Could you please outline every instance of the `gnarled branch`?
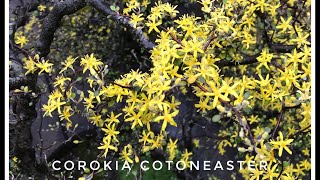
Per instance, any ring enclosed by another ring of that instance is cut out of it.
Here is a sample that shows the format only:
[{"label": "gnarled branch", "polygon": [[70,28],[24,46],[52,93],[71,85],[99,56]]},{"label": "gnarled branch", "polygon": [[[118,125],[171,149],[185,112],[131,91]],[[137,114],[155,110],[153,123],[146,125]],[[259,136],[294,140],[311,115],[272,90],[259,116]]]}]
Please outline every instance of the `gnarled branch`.
[{"label": "gnarled branch", "polygon": [[144,35],[143,31],[141,30],[136,29],[132,23],[130,23],[130,19],[127,17],[125,17],[113,11],[104,3],[100,0],[87,0],[88,4],[89,4],[96,9],[105,15],[109,17],[114,21],[117,22],[125,27],[129,29],[130,33],[131,32],[135,39],[137,39],[140,45],[147,49],[151,49],[155,46],[154,43],[150,42],[148,38]]},{"label": "gnarled branch", "polygon": [[37,42],[36,49],[40,55],[42,57],[43,57],[49,54],[50,50],[50,46],[53,40],[55,31],[56,31],[63,16],[72,14],[76,12],[82,8],[86,6],[86,4],[85,0],[65,0],[67,1],[57,3],[53,8],[51,11],[43,21],[42,30],[38,41]]},{"label": "gnarled branch", "polygon": [[[214,64],[218,65],[219,67],[230,66],[245,65],[252,64],[258,62],[256,58],[261,55],[258,53],[254,55],[244,55],[243,60],[239,62],[226,61],[226,60],[219,61]],[[278,53],[288,53],[296,47],[295,45],[286,45],[273,43],[273,44],[270,45],[270,48],[271,52]],[[280,67],[279,65],[278,67]]]},{"label": "gnarled branch", "polygon": [[112,11],[106,4],[99,0],[65,0],[67,1],[57,3],[52,10],[43,21],[42,29],[38,42],[37,40],[37,45],[36,49],[42,58],[50,53],[50,46],[53,40],[55,31],[56,31],[63,16],[72,14],[76,12],[87,5],[90,5],[105,15],[111,18],[112,20],[117,22],[123,26],[129,29],[133,35],[143,47],[147,49],[152,49],[155,45],[151,42],[148,39],[144,34],[142,30],[137,30],[139,29],[134,28],[132,23],[130,23],[130,19]]}]

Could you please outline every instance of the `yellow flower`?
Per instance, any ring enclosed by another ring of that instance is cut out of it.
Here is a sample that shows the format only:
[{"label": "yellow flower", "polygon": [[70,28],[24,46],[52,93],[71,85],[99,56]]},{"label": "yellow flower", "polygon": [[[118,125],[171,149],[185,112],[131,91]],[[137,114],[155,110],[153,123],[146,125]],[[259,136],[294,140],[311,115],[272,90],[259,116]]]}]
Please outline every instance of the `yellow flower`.
[{"label": "yellow flower", "polygon": [[125,119],[126,122],[130,122],[133,121],[131,128],[132,129],[138,124],[142,127],[143,125],[141,120],[141,116],[143,112],[144,111],[140,111],[137,113],[132,110],[130,110],[128,114],[125,116],[130,115],[131,117]]},{"label": "yellow flower", "polygon": [[306,148],[302,150],[302,153],[306,156],[310,156],[310,153],[309,148]]},{"label": "yellow flower", "polygon": [[281,21],[280,25],[276,26],[277,29],[281,29],[283,30],[279,32],[282,33],[280,32],[284,32],[288,29],[290,29],[293,27],[290,25],[291,19],[292,21],[292,16],[289,16],[289,17],[286,22],[282,16],[281,15],[280,20]]},{"label": "yellow flower", "polygon": [[199,148],[200,144],[200,140],[198,139],[193,139],[192,141],[195,148]]},{"label": "yellow flower", "polygon": [[152,20],[146,23],[146,26],[150,27],[149,28],[148,33],[151,33],[152,29],[153,30],[159,33],[160,32],[158,28],[156,27],[162,24],[162,22],[160,21],[156,22],[154,15],[152,19]]},{"label": "yellow flower", "polygon": [[97,74],[95,70],[98,70],[98,67],[104,64],[93,56],[95,55],[93,53],[89,56],[90,55],[86,55],[83,59],[82,57],[81,60],[80,65],[83,66],[84,66],[83,73],[87,70],[89,69],[91,74],[94,75],[96,75]]},{"label": "yellow flower", "polygon": [[42,111],[46,112],[43,114],[43,117],[48,115],[48,116],[52,117],[52,112],[55,110],[53,105],[51,104],[47,104],[49,105],[44,104],[42,108]]},{"label": "yellow flower", "polygon": [[62,120],[64,119],[67,120],[66,127],[68,130],[72,124],[71,119],[70,121],[70,117],[74,114],[69,112],[73,110],[72,109],[70,106],[64,106],[64,108],[62,112],[63,113],[59,115],[61,121]]},{"label": "yellow flower", "polygon": [[136,28],[137,24],[145,19],[143,18],[145,17],[142,17],[141,18],[142,14],[137,15],[133,13],[131,16],[132,20],[131,18],[130,23],[133,23],[133,27]]},{"label": "yellow flower", "polygon": [[202,1],[197,1],[202,4],[203,7],[201,9],[203,12],[210,13],[212,6],[213,2],[210,0],[200,0]]},{"label": "yellow flower", "polygon": [[279,150],[278,154],[281,158],[283,150],[284,149],[290,154],[292,154],[292,151],[286,146],[291,144],[290,143],[294,140],[292,139],[283,140],[283,135],[281,131],[279,133],[279,140],[277,141],[273,141],[273,139],[270,143],[275,147],[279,149]]},{"label": "yellow flower", "polygon": [[171,137],[169,140],[169,145],[168,143],[167,148],[169,152],[169,160],[173,160],[175,158],[176,154],[177,145],[178,139],[177,139],[174,141],[172,141]]},{"label": "yellow flower", "polygon": [[186,167],[190,167],[190,155],[191,157],[193,153],[192,152],[188,152],[188,151],[186,148],[183,154],[181,154],[181,160],[180,161],[184,162],[186,165]]},{"label": "yellow flower", "polygon": [[307,170],[307,171],[311,169],[311,163],[306,159],[302,161],[301,160],[299,166],[304,168],[301,169]]},{"label": "yellow flower", "polygon": [[100,149],[104,149],[105,151],[103,155],[105,158],[107,154],[109,150],[109,149],[114,151],[117,152],[118,150],[119,149],[115,146],[111,145],[111,136],[108,136],[103,138],[103,143],[99,143],[102,145],[97,148]]},{"label": "yellow flower", "polygon": [[166,127],[167,127],[167,123],[169,123],[171,125],[176,127],[177,125],[173,118],[174,117],[179,113],[179,110],[175,110],[174,112],[170,113],[169,113],[170,111],[165,105],[164,110],[164,114],[161,116],[156,117],[154,121],[157,122],[161,120],[162,118],[163,120],[163,122],[161,130],[164,131],[165,131]]},{"label": "yellow flower", "polygon": [[13,161],[17,163],[18,162],[18,158],[16,156],[12,158]]},{"label": "yellow flower", "polygon": [[62,90],[63,88],[63,87],[65,83],[65,81],[71,81],[71,78],[68,78],[67,76],[67,78],[62,75],[60,77],[59,75],[56,79],[54,83],[54,87],[59,86]]},{"label": "yellow flower", "polygon": [[26,75],[30,73],[33,73],[38,69],[35,62],[32,57],[29,56],[27,60],[24,60],[24,65],[23,67],[27,70],[25,74]]},{"label": "yellow flower", "polygon": [[27,44],[28,40],[29,41],[25,36],[21,35],[21,36],[16,37],[15,43],[20,45],[20,46],[22,49],[24,45]]},{"label": "yellow flower", "polygon": [[101,116],[102,115],[95,115],[95,114],[91,116],[90,115],[89,120],[93,122],[94,125],[95,123],[95,125],[100,127],[103,122]]},{"label": "yellow flower", "polygon": [[265,3],[265,0],[257,0],[257,4],[256,7],[257,7],[262,11],[260,12],[264,13],[265,8],[271,6],[267,3]]},{"label": "yellow flower", "polygon": [[212,92],[208,92],[204,93],[204,95],[209,96],[215,98],[213,99],[212,108],[214,108],[218,105],[219,101],[219,99],[223,100],[224,101],[230,101],[230,100],[227,96],[222,94],[222,89],[217,87],[216,83],[212,82],[214,81],[209,81],[208,83],[211,88]]},{"label": "yellow flower", "polygon": [[99,95],[95,96],[97,95],[93,94],[95,93],[89,90],[88,93],[89,93],[89,97],[88,98],[84,98],[85,103],[84,101],[84,103],[86,107],[86,109],[88,112],[90,108],[94,108],[93,101],[95,98],[98,102],[99,104],[101,101]]},{"label": "yellow flower", "polygon": [[128,145],[126,145],[120,154],[121,154],[121,159],[123,159],[128,162],[132,164],[133,162],[133,161],[130,157],[133,153],[132,147],[129,143]]},{"label": "yellow flower", "polygon": [[42,12],[45,11],[46,7],[45,5],[39,5],[38,8],[38,10]]},{"label": "yellow flower", "polygon": [[69,106],[64,106],[64,108],[62,114],[59,115],[61,116],[59,116],[61,120],[66,119],[67,121],[71,121],[70,118],[71,117],[73,113],[71,115],[70,110],[71,110],[73,109]]},{"label": "yellow flower", "polygon": [[120,132],[115,130],[115,125],[117,124],[112,124],[112,127],[110,124],[106,126],[108,127],[106,128],[102,128],[102,132],[103,131],[105,132],[107,136],[111,136],[113,139],[114,140],[117,142],[119,142],[117,138],[116,139],[116,134],[117,136]]},{"label": "yellow flower", "polygon": [[196,111],[200,111],[201,109],[201,112],[205,113],[206,111],[211,109],[211,106],[208,105],[209,97],[206,97],[203,101],[203,98],[200,98],[200,100],[198,104],[195,104],[195,107],[199,109]]},{"label": "yellow flower", "polygon": [[265,174],[264,174],[262,179],[272,179],[277,178],[279,174],[275,172],[277,169],[278,164],[274,164],[272,167],[273,162],[271,161],[270,161],[267,167],[267,170]]},{"label": "yellow flower", "polygon": [[270,70],[269,65],[266,63],[270,63],[273,57],[273,54],[269,54],[269,50],[268,48],[264,48],[262,51],[260,56],[258,57],[257,58],[258,62],[260,62],[260,64],[256,67],[257,71],[261,66],[263,66],[267,69]]},{"label": "yellow flower", "polygon": [[62,73],[63,72],[69,68],[73,70],[74,72],[73,65],[73,64],[78,57],[74,58],[71,57],[73,56],[69,56],[65,61],[61,63],[64,67],[61,69],[59,73]]},{"label": "yellow flower", "polygon": [[115,123],[119,123],[120,122],[118,118],[118,117],[122,115],[122,113],[118,113],[120,114],[115,115],[113,111],[112,111],[110,115],[108,115],[108,117],[105,121],[110,123],[108,124]]},{"label": "yellow flower", "polygon": [[308,45],[312,44],[308,41],[307,40],[307,39],[309,35],[308,33],[304,35],[302,35],[304,34],[300,32],[299,34],[298,32],[298,37],[295,37],[297,38],[291,40],[291,42],[296,42],[297,44],[297,48],[300,48],[304,43],[304,45]]},{"label": "yellow flower", "polygon": [[37,63],[36,62],[36,66],[40,69],[39,76],[44,70],[45,72],[50,74],[51,73],[53,64],[48,62],[50,61],[48,60],[46,61],[42,60],[41,62]]},{"label": "yellow flower", "polygon": [[163,10],[167,12],[170,16],[172,18],[176,17],[176,14],[180,12],[176,10],[175,10],[177,6],[178,5],[172,6],[168,3],[166,3],[160,6],[160,8],[161,6]]},{"label": "yellow flower", "polygon": [[145,146],[147,142],[150,143],[151,143],[153,139],[149,138],[149,136],[152,137],[153,136],[153,132],[149,131],[146,135],[145,129],[144,131],[143,129],[142,136],[140,134],[141,139],[139,139],[139,142],[143,142],[143,146]]},{"label": "yellow flower", "polygon": [[254,116],[255,115],[251,115],[248,119],[250,125],[251,124],[255,122],[259,123],[258,122],[258,115]]}]

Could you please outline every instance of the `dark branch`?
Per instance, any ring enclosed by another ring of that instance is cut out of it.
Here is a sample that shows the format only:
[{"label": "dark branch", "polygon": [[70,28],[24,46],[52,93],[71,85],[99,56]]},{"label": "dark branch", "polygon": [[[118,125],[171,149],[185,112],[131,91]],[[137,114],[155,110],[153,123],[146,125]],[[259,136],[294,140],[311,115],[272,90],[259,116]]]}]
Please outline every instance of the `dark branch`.
[{"label": "dark branch", "polygon": [[273,42],[270,46],[270,48],[271,52],[280,53],[290,53],[292,49],[293,50],[296,46],[297,45],[286,45],[274,43]]},{"label": "dark branch", "polygon": [[137,39],[140,44],[141,45],[145,48],[148,49],[152,49],[155,45],[151,42],[149,40],[144,34],[142,30],[135,29],[132,23],[130,23],[130,19],[127,17],[125,17],[113,11],[104,3],[100,0],[87,0],[88,4],[89,4],[96,9],[105,15],[109,17],[114,21],[129,29],[130,33],[131,32],[135,39]]},{"label": "dark branch", "polygon": [[258,62],[256,59],[260,54],[259,52],[258,54],[251,56],[244,57],[244,58],[241,62],[237,62],[229,61],[224,60],[216,62],[215,64],[220,67],[228,66],[232,66],[243,65],[252,64]]},{"label": "dark branch", "polygon": [[[252,64],[258,62],[256,58],[261,55],[259,54],[261,53],[257,53],[257,54],[249,56],[250,55],[244,55],[243,60],[239,62],[237,62],[222,60],[215,63],[215,64],[220,67],[229,66],[245,65]],[[271,44],[270,45],[270,51],[273,53],[290,53],[292,49],[293,49],[297,46],[293,45],[289,45],[277,44],[273,43]],[[278,67],[280,67],[279,65]]]},{"label": "dark branch", "polygon": [[284,117],[284,107],[285,107],[284,103],[282,103],[282,107],[279,116],[278,114],[278,119],[275,127],[272,132],[271,138],[274,139],[275,134],[277,130],[280,125],[280,124]]},{"label": "dark branch", "polygon": [[86,6],[85,0],[65,0],[67,1],[60,2],[56,4],[47,16],[43,21],[42,30],[38,41],[37,42],[36,49],[40,55],[42,57],[43,57],[49,54],[50,50],[50,46],[53,40],[55,31],[56,31],[60,24],[60,22],[63,17],[63,16],[72,14],[76,12],[82,8]]},{"label": "dark branch", "polygon": [[65,0],[67,1],[57,3],[52,10],[43,21],[42,29],[39,40],[37,41],[37,45],[36,49],[42,58],[50,53],[50,46],[53,40],[55,32],[59,26],[61,20],[63,16],[72,14],[76,12],[87,5],[87,3],[102,13],[130,30],[133,35],[135,39],[138,39],[138,41],[144,48],[148,49],[152,49],[155,45],[151,42],[148,39],[144,34],[142,30],[137,30],[139,29],[134,28],[132,23],[130,23],[130,19],[114,12],[105,4],[99,0]]}]

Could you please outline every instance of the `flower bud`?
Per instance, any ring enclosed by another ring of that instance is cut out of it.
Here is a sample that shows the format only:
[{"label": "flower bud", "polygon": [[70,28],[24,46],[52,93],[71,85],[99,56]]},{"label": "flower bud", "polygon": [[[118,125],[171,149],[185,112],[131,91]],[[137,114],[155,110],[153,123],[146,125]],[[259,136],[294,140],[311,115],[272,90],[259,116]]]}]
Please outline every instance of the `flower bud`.
[{"label": "flower bud", "polygon": [[244,132],[242,127],[239,133],[239,135],[242,139],[244,136]]},{"label": "flower bud", "polygon": [[217,109],[222,113],[226,112],[225,111],[225,108],[223,106],[219,105],[217,105]]},{"label": "flower bud", "polygon": [[269,135],[268,132],[264,132],[262,135],[262,139],[266,139],[268,136]]},{"label": "flower bud", "polygon": [[247,138],[244,139],[245,143],[245,144],[250,145],[251,145],[251,143],[249,139]]},{"label": "flower bud", "polygon": [[138,163],[139,162],[139,158],[136,154],[135,156],[135,162]]},{"label": "flower bud", "polygon": [[175,81],[175,85],[177,85],[181,82],[181,78],[177,78]]},{"label": "flower bud", "polygon": [[187,81],[190,85],[191,84],[195,82],[197,78],[196,76],[192,75],[187,79]]},{"label": "flower bud", "polygon": [[239,147],[238,150],[240,152],[246,152],[246,149],[242,147]]}]

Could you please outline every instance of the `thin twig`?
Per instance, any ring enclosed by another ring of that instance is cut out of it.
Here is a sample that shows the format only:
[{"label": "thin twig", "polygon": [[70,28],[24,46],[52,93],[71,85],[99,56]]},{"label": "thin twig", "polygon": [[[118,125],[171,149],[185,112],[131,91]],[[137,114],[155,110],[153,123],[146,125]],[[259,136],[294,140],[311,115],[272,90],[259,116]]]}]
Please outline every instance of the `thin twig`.
[{"label": "thin twig", "polygon": [[22,52],[25,56],[30,56],[30,53],[26,50],[13,43],[10,43],[10,45],[11,45]]},{"label": "thin twig", "polygon": [[283,101],[282,103],[282,107],[280,113],[278,117],[277,123],[272,133],[271,138],[274,139],[274,136],[277,130],[280,125],[280,123],[284,117],[284,109],[285,105]]},{"label": "thin twig", "polygon": [[[177,38],[170,30],[169,34],[172,39],[173,40],[179,44],[180,46],[184,47],[183,43],[178,39]],[[163,31],[168,32],[168,30],[161,26],[159,26]]]},{"label": "thin twig", "polygon": [[[225,105],[233,111],[236,115],[239,121],[240,125],[245,126],[243,127],[247,129],[249,134],[250,140],[253,146],[255,147],[255,141],[251,131],[251,129],[248,123],[243,124],[242,121],[242,119],[243,115],[234,107],[229,103],[219,98],[219,101]],[[201,90],[205,92],[210,92],[207,89],[202,86],[197,82],[195,82],[194,85],[201,89]]]},{"label": "thin twig", "polygon": [[204,53],[206,51],[208,47],[211,43],[216,37],[214,31],[214,29],[212,29],[210,33],[209,39],[208,40],[205,44],[203,49]]},{"label": "thin twig", "polygon": [[292,138],[297,135],[304,132],[312,126],[310,125],[300,130],[294,134],[289,135],[288,137],[289,138],[287,139]]},{"label": "thin twig", "polygon": [[119,84],[115,82],[110,82],[113,84],[126,89],[132,90],[133,87],[131,86],[127,86]]}]

